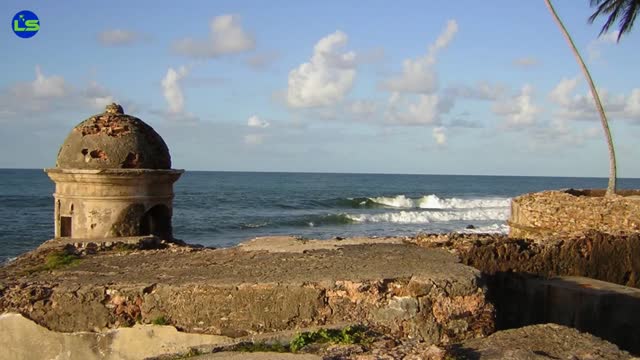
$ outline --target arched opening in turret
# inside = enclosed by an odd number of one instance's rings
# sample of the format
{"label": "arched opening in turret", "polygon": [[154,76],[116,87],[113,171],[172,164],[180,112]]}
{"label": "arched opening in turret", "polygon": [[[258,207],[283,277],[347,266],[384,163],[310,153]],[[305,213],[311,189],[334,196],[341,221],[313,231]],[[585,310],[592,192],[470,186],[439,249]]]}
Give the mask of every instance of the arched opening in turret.
{"label": "arched opening in turret", "polygon": [[171,210],[165,205],[159,204],[161,205],[156,205],[149,209],[142,217],[140,225],[140,231],[141,235],[154,235],[162,239],[168,240],[172,240],[171,214]]}

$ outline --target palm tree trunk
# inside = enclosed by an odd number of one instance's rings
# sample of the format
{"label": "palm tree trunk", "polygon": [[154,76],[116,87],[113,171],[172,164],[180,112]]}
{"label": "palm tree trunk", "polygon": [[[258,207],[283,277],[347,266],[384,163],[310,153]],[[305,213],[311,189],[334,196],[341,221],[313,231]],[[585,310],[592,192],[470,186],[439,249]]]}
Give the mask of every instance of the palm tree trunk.
{"label": "palm tree trunk", "polygon": [[571,47],[576,58],[581,68],[583,73],[586,78],[596,105],[597,110],[600,116],[601,124],[605,134],[609,153],[609,178],[606,196],[610,196],[616,194],[616,186],[617,176],[615,152],[613,142],[606,115],[599,96],[592,78],[576,46],[564,25],[560,19],[553,6],[549,0],[545,0],[547,6],[557,24],[560,28],[565,38]]}

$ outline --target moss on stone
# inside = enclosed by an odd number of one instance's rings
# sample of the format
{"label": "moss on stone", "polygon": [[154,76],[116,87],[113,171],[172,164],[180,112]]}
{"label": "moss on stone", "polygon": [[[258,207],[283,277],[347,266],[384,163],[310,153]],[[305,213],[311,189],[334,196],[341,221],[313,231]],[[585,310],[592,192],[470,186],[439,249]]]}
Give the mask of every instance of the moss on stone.
{"label": "moss on stone", "polygon": [[360,326],[348,326],[341,329],[321,329],[316,331],[299,333],[291,340],[289,347],[292,352],[296,352],[308,345],[316,343],[337,344],[349,345],[354,344],[366,345],[372,342],[372,336],[366,327]]}
{"label": "moss on stone", "polygon": [[169,323],[169,321],[164,317],[166,316],[158,316],[152,320],[152,324],[155,325],[168,325]]}

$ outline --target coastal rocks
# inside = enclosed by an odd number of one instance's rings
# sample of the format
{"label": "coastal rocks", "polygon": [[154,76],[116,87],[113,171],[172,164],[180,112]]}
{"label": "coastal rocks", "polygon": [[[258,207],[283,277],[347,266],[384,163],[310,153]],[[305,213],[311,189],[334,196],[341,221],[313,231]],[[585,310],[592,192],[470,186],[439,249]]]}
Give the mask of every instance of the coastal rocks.
{"label": "coastal rocks", "polygon": [[293,359],[353,359],[362,360],[397,359],[444,360],[453,358],[492,359],[635,359],[608,342],[563,326],[552,324],[538,325],[497,332],[485,338],[470,339],[463,342],[441,347],[413,339],[404,339],[397,341],[385,336],[364,348],[346,345],[324,346],[311,353],[236,352],[230,351],[214,352],[218,349],[232,348],[235,341],[226,337],[178,332],[173,326],[134,325],[134,327],[113,329],[102,332],[78,332],[66,333],[51,331],[18,314],[0,314],[0,346],[3,350],[0,354],[0,359],[23,360],[55,359],[66,360],[88,360],[101,359],[114,360],[143,359],[174,359],[194,356],[198,359],[253,359],[258,360]]}
{"label": "coastal rocks", "polygon": [[604,197],[604,190],[576,190],[570,189],[563,191],[547,191],[527,194],[514,198],[511,205],[511,216],[509,220],[510,231],[509,235],[513,238],[544,239],[555,239],[575,237],[590,231],[615,234],[640,232],[640,190],[620,190],[616,196],[610,197]]}
{"label": "coastal rocks", "polygon": [[637,310],[640,306],[640,289],[631,288],[583,277],[560,277],[548,279],[521,275],[508,276],[504,275],[494,277],[492,281],[492,300],[498,310],[497,324],[502,328],[517,328],[525,325],[550,322],[565,325],[594,335],[612,342],[624,350],[640,354],[640,314]]}
{"label": "coastal rocks", "polygon": [[478,269],[487,274],[506,273],[523,273],[547,277],[560,276],[583,276],[640,289],[640,234],[620,235],[619,236],[591,231],[571,239],[537,241],[526,239],[513,239],[503,235],[473,234],[457,234],[421,235],[410,240],[423,247],[444,249],[458,255],[463,263]]}
{"label": "coastal rocks", "polygon": [[12,313],[0,314],[0,349],[0,359],[21,360],[56,359],[63,360],[89,360],[98,359],[119,360],[140,359],[174,353],[186,353],[192,348],[201,346],[222,345],[229,343],[231,339],[221,336],[183,333],[170,326],[135,325],[134,327],[113,329],[103,332],[81,332],[63,333],[49,330],[18,314]]}
{"label": "coastal rocks", "polygon": [[554,324],[545,324],[543,325],[534,325],[516,329],[501,331],[482,339],[474,339],[452,346],[449,353],[456,358],[487,360],[518,359],[599,359],[605,360],[622,359],[636,359],[626,352],[620,350],[614,345],[608,342],[570,328]]}
{"label": "coastal rocks", "polygon": [[216,353],[204,355],[197,357],[197,360],[222,359],[229,360],[320,360],[324,357],[312,354],[300,354],[282,353],[260,352],[251,353],[239,352],[219,352],[221,353]]}
{"label": "coastal rocks", "polygon": [[400,338],[412,338],[444,344],[489,334],[494,330],[494,308],[487,302],[479,271],[459,263],[456,257],[443,250],[422,248],[391,239],[386,243],[382,240],[337,240],[318,243],[290,238],[266,238],[237,248],[219,249],[170,248],[161,250],[113,250],[84,255],[72,265],[48,270],[31,266],[36,256],[19,258],[7,267],[0,268],[0,312],[18,312],[51,330],[68,332],[81,331],[103,331],[108,328],[154,323],[170,324],[185,332],[239,337],[319,326],[343,326],[347,324],[363,324]]}
{"label": "coastal rocks", "polygon": [[640,234],[617,236],[607,234],[592,232],[574,239],[537,241],[525,239],[513,239],[498,235],[460,234],[422,235],[411,240],[425,247],[445,249],[460,257],[463,263],[483,271],[489,290],[489,299],[496,308],[496,328],[502,329],[547,322],[564,324],[609,340],[626,350],[640,353],[640,337],[636,336],[640,331],[640,320],[635,309],[640,308],[640,260]]}

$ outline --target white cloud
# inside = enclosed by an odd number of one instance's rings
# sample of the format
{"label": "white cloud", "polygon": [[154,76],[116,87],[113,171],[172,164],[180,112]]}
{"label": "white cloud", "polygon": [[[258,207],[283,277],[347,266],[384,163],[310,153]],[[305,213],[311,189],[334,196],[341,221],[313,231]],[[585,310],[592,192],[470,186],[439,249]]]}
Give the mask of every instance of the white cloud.
{"label": "white cloud", "polygon": [[270,126],[270,124],[268,121],[261,119],[256,115],[252,115],[247,121],[247,125],[250,127],[257,128],[266,128]]}
{"label": "white cloud", "polygon": [[624,112],[626,113],[627,117],[636,120],[640,120],[640,88],[635,88],[628,97],[625,105]]}
{"label": "white cloud", "polygon": [[569,106],[574,100],[572,95],[580,81],[579,77],[575,77],[573,78],[563,78],[552,90],[549,95],[550,100],[560,105]]}
{"label": "white cloud", "polygon": [[348,105],[347,109],[350,113],[359,118],[369,118],[373,116],[377,112],[378,106],[375,102],[366,100],[357,100],[352,102]]}
{"label": "white cloud", "polygon": [[[593,98],[590,91],[582,94],[577,93],[577,88],[582,82],[581,77],[577,76],[573,78],[563,78],[554,88],[549,94],[549,99],[559,107],[553,112],[556,117],[573,120],[595,120],[599,119]],[[606,89],[598,89],[601,102],[609,119],[622,118],[634,121],[640,121],[640,88],[631,89],[630,95],[619,94],[615,95],[610,94]]]}
{"label": "white cloud", "polygon": [[486,81],[481,81],[472,86],[463,85],[445,89],[445,92],[450,96],[459,97],[477,100],[496,100],[502,97],[506,93],[507,87],[501,84],[492,84]]}
{"label": "white cloud", "polygon": [[244,136],[244,140],[245,144],[250,145],[258,145],[263,143],[264,139],[264,135],[262,134],[247,134]]}
{"label": "white cloud", "polygon": [[278,53],[272,51],[270,52],[262,52],[254,54],[246,59],[246,63],[252,68],[256,70],[263,70],[267,68],[271,65],[278,59],[279,55]]}
{"label": "white cloud", "polygon": [[430,45],[425,56],[414,59],[404,59],[402,73],[390,79],[383,83],[383,87],[391,91],[426,94],[432,94],[438,87],[438,82],[437,75],[433,67],[436,62],[436,57],[441,50],[447,47],[452,40],[458,30],[458,26],[456,20],[449,20],[446,27],[433,44]]}
{"label": "white cloud", "polygon": [[426,95],[419,95],[414,103],[409,101],[397,93],[393,93],[390,98],[389,102],[389,106],[385,115],[385,119],[387,123],[398,125],[437,125],[441,123],[441,115],[449,111],[452,105],[442,101],[440,97],[436,94]]}
{"label": "white cloud", "polygon": [[598,138],[602,136],[602,129],[595,127],[581,128],[565,119],[555,118],[544,126],[532,129],[532,139],[534,145],[547,146],[556,146],[563,145],[580,146],[590,139]]}
{"label": "white cloud", "polygon": [[539,65],[540,64],[539,60],[533,57],[522,57],[520,58],[514,59],[513,64],[515,66],[523,69],[527,69],[535,67]]}
{"label": "white cloud", "polygon": [[167,102],[169,109],[168,108],[169,113],[175,114],[184,113],[184,98],[181,81],[188,73],[187,67],[182,66],[176,70],[170,67],[161,82],[164,97]]}
{"label": "white cloud", "polygon": [[4,109],[0,115],[6,119],[11,118],[13,114],[28,113],[32,113],[48,111],[55,107],[60,107],[67,103],[67,98],[71,98],[72,94],[72,88],[68,85],[63,77],[58,75],[46,76],[39,65],[35,65],[35,79],[31,81],[25,81],[16,83],[0,93],[0,108]]}
{"label": "white cloud", "polygon": [[35,70],[36,78],[31,82],[17,84],[11,88],[11,92],[19,97],[32,98],[38,98],[43,99],[64,97],[68,93],[68,89],[64,79],[62,76],[53,75],[49,76],[44,75],[39,65],[36,65]]}
{"label": "white cloud", "polygon": [[142,36],[135,32],[127,30],[119,29],[114,29],[110,30],[106,30],[98,34],[98,39],[101,44],[105,46],[123,46],[130,45],[140,40],[141,40]]}
{"label": "white cloud", "polygon": [[509,98],[500,100],[493,105],[492,109],[494,113],[505,118],[505,125],[510,128],[518,128],[531,126],[535,124],[537,114],[542,110],[532,103],[533,87],[526,83],[522,88],[519,94]]}
{"label": "white cloud", "polygon": [[441,127],[436,127],[432,129],[432,135],[434,140],[438,146],[445,146],[447,142],[447,137],[445,132],[446,128],[439,126]]}
{"label": "white cloud", "polygon": [[302,64],[288,73],[287,103],[293,107],[308,107],[327,106],[335,104],[342,100],[351,89],[356,75],[355,64],[356,53],[352,52],[340,52],[340,49],[346,45],[348,38],[346,34],[340,31],[336,31],[318,41],[314,48],[313,55],[309,61]]}
{"label": "white cloud", "polygon": [[88,87],[83,91],[82,95],[83,97],[90,107],[96,110],[104,110],[107,105],[115,102],[115,100],[111,93],[104,87],[95,81],[91,81]]}
{"label": "white cloud", "polygon": [[385,49],[381,47],[377,47],[366,50],[359,51],[357,55],[356,60],[358,64],[372,64],[379,63],[384,60],[385,56]]}
{"label": "white cloud", "polygon": [[185,38],[174,43],[173,48],[175,52],[187,56],[198,58],[212,58],[227,54],[233,54],[249,50],[255,48],[255,41],[252,35],[242,28],[239,17],[227,14],[213,18],[210,23],[210,30],[209,39],[205,40],[199,40],[191,38]]}
{"label": "white cloud", "polygon": [[114,94],[93,79],[87,84],[72,86],[61,75],[47,75],[39,66],[35,66],[35,79],[17,83],[5,89],[0,90],[0,121],[13,122],[23,122],[29,119],[42,119],[40,113],[46,113],[44,119],[54,119],[60,114],[76,113],[80,114],[104,111],[105,106],[113,102],[118,102],[133,114],[137,112],[137,106],[131,102],[123,99],[117,99]]}
{"label": "white cloud", "polygon": [[588,59],[593,62],[601,60],[602,56],[602,50],[606,47],[617,43],[619,31],[617,29],[616,31],[608,32],[600,36],[594,40],[589,43],[587,47]]}
{"label": "white cloud", "polygon": [[483,126],[482,122],[459,118],[455,118],[448,122],[447,121],[447,126],[453,128],[466,128],[473,129],[482,128]]}

